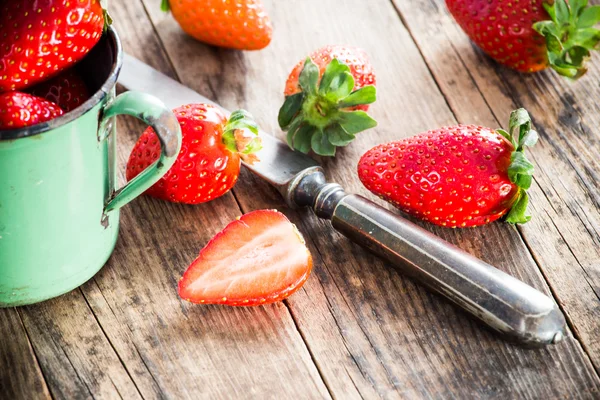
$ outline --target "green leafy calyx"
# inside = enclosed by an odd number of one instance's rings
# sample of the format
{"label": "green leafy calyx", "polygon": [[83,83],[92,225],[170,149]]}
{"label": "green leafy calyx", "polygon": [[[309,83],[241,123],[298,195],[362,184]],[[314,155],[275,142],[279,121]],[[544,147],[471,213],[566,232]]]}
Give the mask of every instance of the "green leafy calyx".
{"label": "green leafy calyx", "polygon": [[531,119],[528,113],[525,109],[521,108],[512,112],[510,116],[508,132],[499,128],[497,132],[505,138],[513,145],[514,149],[511,155],[511,161],[507,173],[509,178],[519,189],[516,197],[511,209],[507,215],[505,220],[510,223],[514,224],[519,223],[526,223],[531,219],[531,215],[527,212],[528,198],[527,190],[531,186],[534,169],[533,165],[527,158],[524,152],[525,148],[535,145],[538,140],[538,134],[532,127]]}
{"label": "green leafy calyx", "polygon": [[103,8],[102,12],[103,16],[104,23],[103,26],[103,33],[104,33],[108,30],[109,26],[113,23],[113,21],[107,10],[108,9]]}
{"label": "green leafy calyx", "polygon": [[577,79],[587,72],[585,61],[591,57],[590,51],[597,50],[600,42],[600,30],[593,27],[600,21],[600,6],[587,6],[588,0],[563,0],[555,0],[553,4],[544,3],[544,7],[552,20],[536,22],[532,27],[538,32],[545,37],[546,42],[549,65],[560,74],[572,79]]}
{"label": "green leafy calyx", "polygon": [[161,1],[161,5],[160,7],[163,12],[168,12],[170,11],[170,7],[169,0],[163,0]]}
{"label": "green leafy calyx", "polygon": [[335,59],[329,62],[319,82],[319,69],[310,58],[307,58],[298,80],[301,92],[287,96],[279,112],[278,121],[281,128],[286,131],[288,144],[294,149],[307,154],[311,149],[317,154],[327,156],[333,156],[337,147],[348,145],[354,139],[356,134],[362,131],[377,126],[376,121],[363,111],[350,109],[356,106],[371,104],[376,100],[376,88],[371,85],[353,91],[355,82],[348,66]]}
{"label": "green leafy calyx", "polygon": [[250,164],[259,160],[254,153],[258,152],[263,147],[259,136],[259,129],[251,114],[244,110],[237,110],[231,114],[223,130],[222,140],[226,148],[233,153],[239,153],[242,160]]}

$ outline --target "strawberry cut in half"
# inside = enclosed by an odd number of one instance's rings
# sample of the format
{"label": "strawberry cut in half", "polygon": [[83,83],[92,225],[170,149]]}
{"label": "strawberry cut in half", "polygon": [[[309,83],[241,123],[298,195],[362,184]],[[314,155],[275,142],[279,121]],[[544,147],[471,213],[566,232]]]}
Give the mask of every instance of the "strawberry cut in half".
{"label": "strawberry cut in half", "polygon": [[220,304],[234,306],[251,306],[272,303],[286,298],[298,290],[304,283],[310,274],[313,264],[312,257],[299,231],[283,214],[275,210],[258,210],[249,213],[232,222],[206,245],[185,272],[178,285],[179,295],[187,301],[204,304]]}

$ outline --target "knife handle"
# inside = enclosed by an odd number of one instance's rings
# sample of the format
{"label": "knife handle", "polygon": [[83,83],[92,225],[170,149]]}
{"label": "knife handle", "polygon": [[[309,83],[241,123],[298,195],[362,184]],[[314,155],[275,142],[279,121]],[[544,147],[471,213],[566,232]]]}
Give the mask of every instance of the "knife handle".
{"label": "knife handle", "polygon": [[330,219],[334,228],[353,241],[365,247],[390,262],[392,266],[450,300],[507,338],[526,344],[548,344],[560,342],[566,336],[566,323],[563,315],[553,300],[541,292],[500,270],[482,261],[404,218],[385,209],[359,195],[347,195],[338,184],[326,183],[321,171],[307,175],[295,189],[295,205],[311,205],[319,217]]}

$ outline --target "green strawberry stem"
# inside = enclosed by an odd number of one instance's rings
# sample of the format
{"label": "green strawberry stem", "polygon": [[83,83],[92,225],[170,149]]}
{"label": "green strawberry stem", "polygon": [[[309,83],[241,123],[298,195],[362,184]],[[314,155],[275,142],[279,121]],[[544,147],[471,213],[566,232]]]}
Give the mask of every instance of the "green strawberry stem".
{"label": "green strawberry stem", "polygon": [[106,8],[103,8],[103,20],[104,18],[103,33],[104,33],[108,30],[109,26],[113,23],[113,21],[108,12]]}
{"label": "green strawberry stem", "polygon": [[161,5],[160,7],[163,12],[169,12],[170,8],[169,1],[167,0],[163,0],[161,1]]}
{"label": "green strawberry stem", "polygon": [[285,101],[279,112],[278,121],[281,128],[287,132],[287,141],[291,148],[307,154],[311,149],[317,154],[327,156],[334,156],[336,147],[348,145],[355,137],[357,133],[376,126],[377,122],[365,112],[359,110],[353,111],[349,108],[361,105],[372,104],[376,99],[376,88],[371,85],[363,87],[357,90],[353,90],[355,82],[348,66],[334,59],[328,64],[324,73],[319,83],[319,69],[308,57],[298,79],[301,92],[286,97]]}
{"label": "green strawberry stem", "polygon": [[533,25],[534,29],[546,38],[549,65],[560,74],[572,79],[577,79],[587,72],[585,65],[586,60],[590,58],[592,50],[597,50],[600,40],[600,30],[593,28],[600,20],[600,6],[593,6],[587,7],[588,0],[570,0],[567,4],[566,0],[555,0],[553,4],[544,3],[544,7],[552,20],[538,22]]}
{"label": "green strawberry stem", "polygon": [[497,132],[510,141],[514,148],[514,150],[511,155],[511,162],[508,168],[507,174],[511,182],[518,186],[519,190],[511,209],[505,218],[506,222],[513,224],[528,222],[532,217],[527,210],[529,199],[527,192],[531,185],[534,168],[533,164],[528,160],[524,152],[525,148],[535,145],[538,140],[538,133],[532,127],[532,122],[528,113],[525,109],[521,108],[511,112],[509,123],[509,132],[498,128]]}
{"label": "green strawberry stem", "polygon": [[223,130],[222,140],[228,150],[234,153],[239,153],[240,157],[246,162],[251,164],[259,160],[254,153],[258,152],[262,147],[262,143],[259,135],[259,129],[251,114],[244,110],[237,110],[231,114]]}

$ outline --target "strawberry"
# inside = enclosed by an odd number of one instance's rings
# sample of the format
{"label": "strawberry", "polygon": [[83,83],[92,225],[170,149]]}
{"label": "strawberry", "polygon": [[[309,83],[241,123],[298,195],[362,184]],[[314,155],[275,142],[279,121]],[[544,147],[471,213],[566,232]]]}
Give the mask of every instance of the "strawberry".
{"label": "strawberry", "polygon": [[179,295],[184,299],[193,303],[220,304],[235,306],[251,306],[272,303],[288,297],[302,286],[310,274],[312,267],[312,258],[302,236],[291,222],[282,214],[274,210],[257,210],[244,215],[237,220],[232,222],[206,245],[185,272],[178,285]]}
{"label": "strawberry", "polygon": [[311,149],[319,155],[331,156],[335,155],[336,147],[348,145],[355,138],[355,134],[375,126],[377,122],[366,113],[370,104],[376,100],[375,76],[371,65],[365,52],[361,49],[344,46],[327,46],[316,51],[295,66],[287,80],[284,93],[285,101],[280,109],[278,119],[280,127],[287,132],[287,143],[294,149],[307,154]]}
{"label": "strawberry", "polygon": [[64,111],[69,112],[85,102],[90,96],[88,89],[80,75],[74,69],[70,69],[60,74],[29,89],[29,92],[37,96],[42,97],[59,105]]}
{"label": "strawberry", "polygon": [[491,57],[500,63],[522,72],[535,72],[552,66],[559,74],[575,79],[586,73],[585,61],[590,57],[590,50],[594,50],[600,41],[600,30],[592,28],[600,19],[600,6],[587,7],[587,0],[557,0],[553,1],[537,0],[518,1],[490,0],[446,0],[447,7],[458,23],[470,38]]}
{"label": "strawberry", "polygon": [[198,40],[212,45],[241,50],[258,50],[264,48],[270,43],[272,35],[272,26],[268,15],[261,0],[163,0],[161,7],[164,11],[171,10],[173,16],[186,33]]}
{"label": "strawberry", "polygon": [[[212,200],[224,194],[234,186],[239,176],[241,160],[251,163],[257,160],[253,153],[261,148],[260,138],[254,136],[258,134],[258,128],[248,113],[242,110],[232,113],[228,120],[222,111],[216,107],[208,104],[188,104],[173,110],[180,124],[182,132],[182,145],[176,161],[169,171],[145,193],[155,197],[174,202],[197,204]],[[148,166],[158,160],[160,152],[160,143],[153,129],[147,128],[134,146],[128,161],[126,174],[128,181],[132,179]]]}
{"label": "strawberry", "polygon": [[528,196],[526,190],[531,186],[533,167],[524,154],[524,148],[536,144],[538,136],[531,126],[531,120],[526,110],[520,109],[511,113],[509,132],[471,125],[461,125],[437,129],[395,142],[376,146],[363,155],[358,164],[359,178],[367,189],[407,213],[437,225],[453,227],[467,227],[487,224],[507,214],[506,221],[510,223],[525,223],[531,218],[527,213]]}
{"label": "strawberry", "polygon": [[58,105],[39,97],[24,93],[14,91],[10,92],[0,93],[0,129],[11,129],[29,126],[48,121],[63,114],[63,110]]}
{"label": "strawberry", "polygon": [[91,48],[99,41],[106,20],[99,0],[44,0],[40,1],[22,0],[3,1],[0,8],[0,91],[21,90],[57,74],[62,70],[74,64],[86,55]]}

